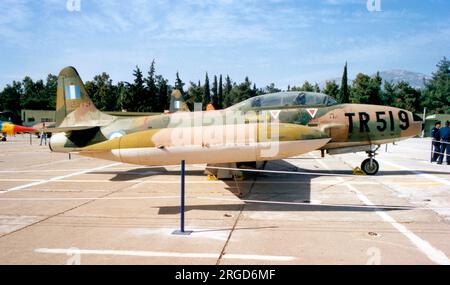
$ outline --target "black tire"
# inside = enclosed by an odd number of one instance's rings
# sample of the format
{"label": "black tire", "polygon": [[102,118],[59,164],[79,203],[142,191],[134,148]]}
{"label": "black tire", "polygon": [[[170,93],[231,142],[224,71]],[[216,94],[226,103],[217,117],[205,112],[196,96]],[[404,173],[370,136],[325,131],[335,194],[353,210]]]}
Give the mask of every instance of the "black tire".
{"label": "black tire", "polygon": [[368,158],[362,162],[361,167],[362,171],[368,175],[375,175],[378,173],[379,169],[379,163],[374,159],[372,159]]}

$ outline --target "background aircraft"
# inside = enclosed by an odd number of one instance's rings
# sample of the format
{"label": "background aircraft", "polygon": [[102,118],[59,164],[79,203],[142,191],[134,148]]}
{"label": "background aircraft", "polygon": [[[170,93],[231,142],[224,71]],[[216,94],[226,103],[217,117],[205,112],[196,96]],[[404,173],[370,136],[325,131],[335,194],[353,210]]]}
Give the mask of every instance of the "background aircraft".
{"label": "background aircraft", "polygon": [[[324,94],[307,92],[284,92],[254,97],[226,109],[201,112],[189,112],[179,92],[175,91],[172,96],[171,107],[173,113],[139,117],[122,117],[112,116],[101,112],[93,105],[77,72],[73,67],[67,67],[61,71],[58,78],[56,119],[57,127],[47,131],[57,134],[52,137],[50,144],[51,150],[57,152],[75,152],[86,156],[141,165],[174,165],[185,159],[187,164],[202,164],[226,166],[242,163],[275,160],[299,155],[316,150],[333,154],[365,151],[369,158],[362,162],[361,169],[369,175],[377,174],[379,166],[374,157],[379,146],[415,136],[421,132],[422,119],[408,111],[396,108],[383,106],[354,104],[339,104],[332,98]],[[274,140],[272,133],[278,133]]]}
{"label": "background aircraft", "polygon": [[7,137],[7,135],[14,135],[18,133],[34,133],[38,131],[36,129],[22,126],[13,124],[14,123],[0,121],[0,127],[1,141],[6,141]]}

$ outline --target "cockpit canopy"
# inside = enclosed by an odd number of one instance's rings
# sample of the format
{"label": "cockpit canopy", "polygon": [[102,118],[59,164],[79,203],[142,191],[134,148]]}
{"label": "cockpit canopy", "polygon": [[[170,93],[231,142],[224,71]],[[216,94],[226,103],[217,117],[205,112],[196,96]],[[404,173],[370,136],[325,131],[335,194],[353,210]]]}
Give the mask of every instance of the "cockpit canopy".
{"label": "cockpit canopy", "polygon": [[232,110],[236,110],[245,111],[255,109],[266,109],[289,108],[293,108],[297,107],[301,108],[306,107],[311,107],[330,106],[338,104],[336,100],[331,97],[327,95],[322,93],[306,92],[278,92],[280,93],[275,93],[257,96],[249,99],[228,108]]}

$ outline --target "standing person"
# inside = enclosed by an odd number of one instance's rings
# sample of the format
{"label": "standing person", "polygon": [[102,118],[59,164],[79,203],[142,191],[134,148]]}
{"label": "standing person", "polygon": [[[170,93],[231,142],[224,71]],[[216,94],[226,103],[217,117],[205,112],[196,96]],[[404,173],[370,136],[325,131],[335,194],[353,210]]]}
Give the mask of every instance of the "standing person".
{"label": "standing person", "polygon": [[436,162],[439,157],[440,150],[441,146],[440,141],[441,139],[439,134],[439,130],[441,127],[441,122],[436,122],[434,127],[432,128],[431,133],[432,143],[431,162]]}
{"label": "standing person", "polygon": [[45,147],[47,144],[47,135],[45,131],[46,125],[45,127],[45,123],[43,123],[43,124],[40,135],[40,145],[41,147],[44,141],[45,143]]}
{"label": "standing person", "polygon": [[447,121],[444,127],[439,130],[439,134],[441,138],[441,147],[440,154],[438,162],[438,164],[442,164],[443,162],[444,156],[446,153],[446,159],[447,165],[450,165],[450,121]]}

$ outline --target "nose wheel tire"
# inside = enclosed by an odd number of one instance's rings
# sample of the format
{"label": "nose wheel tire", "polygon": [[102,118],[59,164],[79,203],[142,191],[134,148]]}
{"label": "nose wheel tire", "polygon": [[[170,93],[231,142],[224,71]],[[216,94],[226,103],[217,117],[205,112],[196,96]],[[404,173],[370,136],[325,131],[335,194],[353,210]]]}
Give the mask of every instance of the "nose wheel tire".
{"label": "nose wheel tire", "polygon": [[361,169],[368,175],[375,175],[378,173],[379,169],[379,164],[375,159],[371,159],[369,158],[365,160],[364,160],[361,165]]}

